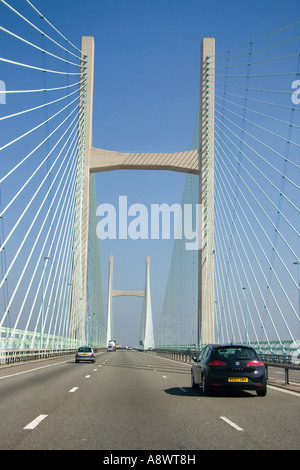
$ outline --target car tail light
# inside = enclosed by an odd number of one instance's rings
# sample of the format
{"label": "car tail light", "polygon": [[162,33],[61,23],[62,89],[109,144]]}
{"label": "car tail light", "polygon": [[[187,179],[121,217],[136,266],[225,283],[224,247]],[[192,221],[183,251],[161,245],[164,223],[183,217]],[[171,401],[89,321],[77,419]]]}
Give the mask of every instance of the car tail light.
{"label": "car tail light", "polygon": [[250,361],[247,365],[249,367],[253,367],[264,366],[263,362],[262,362],[258,360],[252,360],[254,361]]}
{"label": "car tail light", "polygon": [[217,360],[213,360],[209,362],[208,365],[211,366],[227,366],[227,363],[223,361]]}
{"label": "car tail light", "polygon": [[94,354],[94,353],[92,353],[91,355],[93,358]]}
{"label": "car tail light", "polygon": [[78,352],[76,352],[76,357],[78,357]]}

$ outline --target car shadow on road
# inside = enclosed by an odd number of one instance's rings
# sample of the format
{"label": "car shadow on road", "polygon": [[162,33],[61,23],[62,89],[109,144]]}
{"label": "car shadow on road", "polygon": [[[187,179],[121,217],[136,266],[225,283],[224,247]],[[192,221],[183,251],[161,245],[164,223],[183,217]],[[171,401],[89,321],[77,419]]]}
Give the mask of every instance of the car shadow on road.
{"label": "car shadow on road", "polygon": [[[208,398],[203,393],[200,387],[199,390],[195,390],[191,387],[173,387],[164,390],[166,394],[177,396],[182,396],[200,398]],[[225,392],[217,391],[214,393],[212,393],[208,396],[214,398],[220,397],[225,398],[234,398],[232,397],[241,398],[253,398],[257,395],[243,390],[238,390],[236,391],[229,391]]]}

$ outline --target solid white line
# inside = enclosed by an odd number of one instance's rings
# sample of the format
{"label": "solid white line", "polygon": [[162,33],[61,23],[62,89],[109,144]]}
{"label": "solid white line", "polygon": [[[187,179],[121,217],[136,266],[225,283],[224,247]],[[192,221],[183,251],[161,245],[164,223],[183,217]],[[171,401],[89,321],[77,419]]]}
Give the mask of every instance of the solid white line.
{"label": "solid white line", "polygon": [[69,393],[73,393],[79,388],[77,387],[73,387],[73,388],[69,390]]}
{"label": "solid white line", "polygon": [[47,414],[45,415],[39,415],[36,419],[31,422],[26,426],[22,429],[27,430],[33,430],[41,421],[45,419],[48,415]]}
{"label": "solid white line", "polygon": [[167,377],[163,375],[162,377],[166,379]]}
{"label": "solid white line", "polygon": [[289,394],[295,396],[300,397],[300,393],[278,387],[273,386],[269,385],[268,384],[268,389],[270,389],[278,391]]}
{"label": "solid white line", "polygon": [[70,362],[68,360],[66,361],[64,361],[48,365],[39,367],[32,369],[16,373],[0,377],[0,380],[3,379],[20,375],[24,374],[38,370],[54,366],[66,363],[66,362]]}
{"label": "solid white line", "polygon": [[243,431],[243,428],[240,427],[236,424],[230,420],[228,418],[224,417],[221,416],[220,418],[226,422],[237,430],[239,431]]}
{"label": "solid white line", "polygon": [[88,375],[86,376],[84,377],[86,378],[90,378],[92,376]]}

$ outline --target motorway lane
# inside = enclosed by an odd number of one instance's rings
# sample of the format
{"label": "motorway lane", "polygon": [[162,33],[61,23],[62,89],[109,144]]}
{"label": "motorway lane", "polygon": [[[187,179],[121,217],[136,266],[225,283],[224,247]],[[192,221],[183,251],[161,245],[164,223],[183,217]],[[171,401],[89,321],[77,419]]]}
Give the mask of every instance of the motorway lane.
{"label": "motorway lane", "polygon": [[[97,354],[96,364],[75,364],[73,356],[0,369],[0,414],[1,418],[0,449],[77,449],[132,450],[145,449],[186,451],[200,449],[299,449],[299,395],[290,395],[270,388],[266,397],[258,397],[253,393],[242,392],[235,394],[210,397],[203,397],[201,391],[193,391],[190,386],[190,366],[150,354],[133,351],[119,351],[111,353],[103,352]],[[33,430],[22,429],[40,415],[47,415]],[[38,370],[18,375],[6,376],[34,368]]]}

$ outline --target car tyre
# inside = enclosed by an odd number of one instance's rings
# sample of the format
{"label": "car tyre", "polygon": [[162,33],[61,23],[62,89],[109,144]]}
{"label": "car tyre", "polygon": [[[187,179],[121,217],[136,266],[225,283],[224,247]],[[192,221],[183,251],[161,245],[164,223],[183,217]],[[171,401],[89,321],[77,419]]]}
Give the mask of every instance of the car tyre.
{"label": "car tyre", "polygon": [[195,390],[199,388],[199,386],[195,383],[194,378],[194,376],[192,372],[191,375],[191,385],[192,389],[196,389]]}
{"label": "car tyre", "polygon": [[262,397],[266,396],[267,392],[267,388],[265,387],[261,389],[256,391],[257,395],[258,396]]}
{"label": "car tyre", "polygon": [[203,395],[207,396],[210,395],[211,391],[211,390],[207,382],[207,378],[206,378],[205,374],[203,374],[202,379],[202,389]]}

